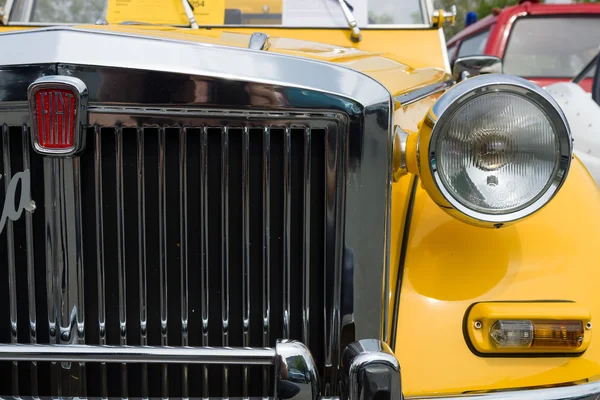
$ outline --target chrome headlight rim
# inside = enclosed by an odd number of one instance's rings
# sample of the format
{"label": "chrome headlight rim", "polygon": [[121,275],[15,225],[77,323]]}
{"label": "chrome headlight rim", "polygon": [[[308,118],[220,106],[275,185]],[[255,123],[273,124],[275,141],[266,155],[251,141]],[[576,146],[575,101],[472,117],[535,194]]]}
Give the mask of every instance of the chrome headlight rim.
{"label": "chrome headlight rim", "polygon": [[[429,122],[431,126],[431,134],[428,147],[428,165],[429,171],[438,190],[453,209],[468,217],[481,222],[501,225],[505,223],[522,219],[536,212],[546,205],[556,194],[562,186],[568,174],[571,162],[573,147],[571,134],[566,117],[555,100],[542,88],[525,79],[519,77],[497,74],[475,76],[466,80],[448,90],[434,105],[429,115]],[[554,172],[544,190],[522,207],[516,210],[504,213],[486,213],[475,210],[465,205],[448,190],[444,184],[437,166],[437,143],[444,126],[464,104],[478,96],[497,92],[502,92],[520,95],[540,108],[546,116],[554,129],[558,141],[559,160]]]}

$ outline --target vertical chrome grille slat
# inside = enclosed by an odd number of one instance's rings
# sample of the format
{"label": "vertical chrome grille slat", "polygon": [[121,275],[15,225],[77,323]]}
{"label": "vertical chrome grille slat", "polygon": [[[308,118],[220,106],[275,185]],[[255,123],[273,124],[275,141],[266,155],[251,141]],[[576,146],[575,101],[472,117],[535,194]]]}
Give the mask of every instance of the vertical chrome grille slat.
{"label": "vertical chrome grille slat", "polygon": [[[127,345],[127,291],[125,243],[125,210],[123,172],[123,136],[122,127],[117,127],[115,130],[116,194],[117,237],[117,252],[118,286],[119,320],[120,345],[124,346]],[[128,377],[126,364],[121,364],[121,398],[128,398]]]}
{"label": "vertical chrome grille slat", "polygon": [[[242,305],[243,321],[242,344],[245,348],[250,346],[250,244],[250,235],[249,226],[250,222],[249,185],[249,148],[250,144],[249,131],[249,127],[244,127],[243,131],[242,146],[242,221],[243,254],[242,263],[243,272],[242,281]],[[245,399],[249,397],[248,390],[248,367],[244,365],[242,378],[243,380],[242,395]]]}
{"label": "vertical chrome grille slat", "polygon": [[[44,206],[49,210],[45,214],[45,232],[46,278],[46,289],[49,337],[49,344],[58,344],[57,329],[57,310],[55,300],[58,290],[55,286],[54,271],[55,267],[55,255],[53,251],[56,238],[55,218],[51,215],[52,205],[52,199],[55,199],[56,178],[53,172],[54,166],[52,160],[44,159]],[[54,361],[51,365],[51,391],[53,395],[59,394],[61,389],[60,385],[59,366]]]}
{"label": "vertical chrome grille slat", "polygon": [[[7,256],[9,296],[10,324],[11,335],[11,343],[18,343],[17,310],[17,291],[16,282],[15,259],[14,236],[13,224],[12,220],[7,218],[4,229],[6,231],[7,245]],[[11,166],[10,138],[8,125],[4,124],[2,128],[2,145],[4,169],[4,177],[5,193],[8,193],[9,185],[12,179]],[[18,363],[13,361],[12,370],[13,395],[18,396],[19,391],[18,374]]]}
{"label": "vertical chrome grille slat", "polygon": [[[72,283],[68,267],[60,260],[61,256],[60,251],[62,251],[67,244],[64,229],[66,229],[66,216],[63,211],[65,205],[63,199],[61,198],[66,190],[65,171],[65,166],[61,159],[50,160],[54,167],[54,172],[57,176],[58,183],[57,188],[56,199],[61,199],[52,203],[56,204],[54,211],[58,219],[56,225],[57,229],[56,238],[57,241],[55,250],[57,254],[57,260],[55,260],[54,278],[56,291],[55,298],[57,313],[59,340],[60,344],[68,344],[71,340],[71,323],[72,323],[69,291],[66,290]],[[71,365],[63,362],[61,374],[64,378],[64,371],[68,365],[69,370]]]}
{"label": "vertical chrome grille slat", "polygon": [[[187,192],[187,130],[183,128],[179,128],[179,167],[180,191],[179,195],[180,201],[180,264],[181,318],[181,324],[182,346],[189,346],[188,333],[188,268],[188,225],[186,216],[188,215]],[[189,398],[188,365],[182,365],[182,398]]]}
{"label": "vertical chrome grille slat", "polygon": [[[326,307],[325,320],[325,371],[327,378],[325,385],[325,396],[336,392],[337,372],[336,366],[339,359],[340,309],[341,279],[341,266],[340,253],[337,239],[341,233],[337,222],[338,202],[341,188],[337,188],[338,177],[338,159],[339,139],[337,133],[325,130],[325,166],[326,170],[325,201],[325,219],[324,223],[325,231],[325,259],[324,265],[331,266],[325,269],[323,278],[324,286],[324,295]],[[326,282],[333,281],[333,287],[328,287]],[[332,186],[337,190],[330,190]],[[334,246],[327,246],[330,242]]]}
{"label": "vertical chrome grille slat", "polygon": [[[262,276],[263,286],[262,301],[263,311],[262,309],[263,327],[262,343],[264,347],[270,346],[270,248],[270,240],[271,236],[270,229],[270,166],[271,162],[270,157],[270,128],[265,126],[263,134],[263,163],[262,167],[263,201],[263,253]],[[269,395],[269,368],[263,367],[262,375],[263,384],[262,393],[265,398]]]}
{"label": "vertical chrome grille slat", "polygon": [[[167,238],[166,215],[166,136],[165,127],[159,128],[158,143],[158,188],[159,230],[159,271],[160,277],[159,282],[160,290],[161,346],[168,346],[168,307],[167,274]],[[168,372],[167,365],[162,365],[162,391],[163,398],[168,397]]]}
{"label": "vertical chrome grille slat", "polygon": [[[222,208],[221,212],[222,246],[221,250],[222,254],[222,277],[221,281],[222,303],[222,346],[229,346],[229,187],[228,189],[229,182],[228,178],[229,170],[229,131],[227,126],[222,129],[221,152],[221,192]],[[223,393],[222,395],[225,399],[229,397],[229,366],[223,365]]]}
{"label": "vertical chrome grille slat", "polygon": [[290,339],[290,285],[291,263],[291,172],[291,128],[285,127],[283,156],[284,164],[283,168],[284,178],[283,188],[284,192],[284,200],[283,231],[284,235],[283,264],[283,280],[282,284],[283,288],[283,339]]}
{"label": "vertical chrome grille slat", "polygon": [[[201,296],[202,330],[202,346],[208,346],[209,344],[209,280],[209,261],[208,254],[209,250],[208,241],[208,165],[207,143],[208,137],[208,128],[204,127],[202,130],[200,158],[200,199],[201,221],[201,230],[200,234],[201,240],[201,257],[200,261],[201,287],[202,292]],[[208,368],[202,365],[202,398],[209,398],[209,391]]]}
{"label": "vertical chrome grille slat", "polygon": [[[139,276],[139,302],[140,330],[140,344],[144,346],[148,345],[147,334],[147,276],[146,253],[146,236],[145,227],[146,223],[145,190],[144,137],[144,132],[143,128],[138,128],[136,133],[137,167],[137,190],[138,212],[138,244]],[[148,398],[148,371],[147,364],[142,364],[141,369],[141,397],[145,399]]]}
{"label": "vertical chrome grille slat", "polygon": [[[336,205],[335,214],[336,228],[334,236],[334,261],[331,265],[334,272],[334,295],[333,299],[334,321],[334,325],[332,342],[333,354],[333,361],[334,365],[339,366],[341,361],[343,349],[342,334],[342,306],[341,302],[342,296],[343,265],[344,251],[343,240],[345,227],[344,223],[346,188],[344,171],[346,167],[346,148],[347,140],[336,132],[327,132],[334,137],[336,155],[334,161],[334,167],[336,171],[334,184],[336,189],[333,191]],[[333,371],[333,381],[338,383],[339,371],[336,367]],[[339,394],[339,388],[335,387],[335,394]],[[377,334],[381,334],[380,330]]]}
{"label": "vertical chrome grille slat", "polygon": [[[56,330],[52,335],[51,340],[57,341],[61,344],[85,344],[84,297],[84,287],[83,283],[84,271],[82,248],[81,193],[80,158],[43,158],[44,166],[45,205],[46,227],[47,279],[53,280],[51,300],[54,311],[49,311],[56,319],[50,323],[50,328]],[[57,369],[58,375],[53,380],[57,387],[55,393],[60,396],[73,396],[86,397],[85,365],[77,363],[62,363]],[[66,189],[72,187],[72,192]]]}
{"label": "vertical chrome grille slat", "polygon": [[117,252],[118,282],[119,304],[119,322],[120,344],[127,345],[127,327],[126,280],[125,239],[125,223],[123,169],[123,137],[122,128],[118,127],[115,132],[116,168],[116,204],[117,226]]}
{"label": "vertical chrome grille slat", "polygon": [[[98,317],[99,337],[99,345],[106,345],[106,325],[105,302],[105,273],[104,250],[103,195],[102,174],[102,151],[100,130],[100,126],[94,126],[94,166],[95,188],[96,231],[96,249],[97,271]],[[100,366],[101,380],[101,398],[108,398],[107,371],[105,362]]]}
{"label": "vertical chrome grille slat", "polygon": [[[81,159],[78,157],[72,160],[73,185],[74,219],[73,227],[75,232],[70,232],[69,236],[75,243],[74,249],[75,257],[74,261],[75,265],[76,285],[76,297],[75,301],[76,307],[76,323],[77,337],[75,342],[79,344],[85,344],[85,293],[84,278],[83,245],[82,209],[81,198]],[[85,363],[79,363],[79,374],[78,378],[79,382],[74,382],[72,392],[78,393],[80,397],[87,398],[87,380]]]}
{"label": "vertical chrome grille slat", "polygon": [[[37,344],[37,325],[36,302],[36,292],[34,256],[34,247],[33,224],[31,212],[25,212],[26,236],[27,275],[28,300],[30,343]],[[31,149],[30,144],[29,128],[24,124],[22,137],[23,163],[23,170],[30,170],[30,153]],[[38,375],[37,362],[31,362],[31,393],[35,398],[38,394]]]}
{"label": "vertical chrome grille slat", "polygon": [[303,298],[302,305],[303,310],[302,327],[302,338],[303,342],[307,347],[309,346],[310,300],[310,246],[311,224],[310,202],[311,198],[311,131],[308,126],[304,132],[304,216],[303,239],[303,275],[302,294]]}

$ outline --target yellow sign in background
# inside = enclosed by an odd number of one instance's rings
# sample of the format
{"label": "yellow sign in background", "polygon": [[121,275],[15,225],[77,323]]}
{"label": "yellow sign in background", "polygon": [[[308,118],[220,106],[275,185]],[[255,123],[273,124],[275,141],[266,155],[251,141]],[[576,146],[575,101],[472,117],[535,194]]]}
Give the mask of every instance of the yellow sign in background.
{"label": "yellow sign in background", "polygon": [[[107,8],[107,21],[110,23],[119,23],[125,21],[145,22],[157,24],[180,25],[189,25],[182,2],[182,0],[109,0]],[[188,0],[193,10],[196,20],[199,25],[224,25],[225,4],[225,0]]]}

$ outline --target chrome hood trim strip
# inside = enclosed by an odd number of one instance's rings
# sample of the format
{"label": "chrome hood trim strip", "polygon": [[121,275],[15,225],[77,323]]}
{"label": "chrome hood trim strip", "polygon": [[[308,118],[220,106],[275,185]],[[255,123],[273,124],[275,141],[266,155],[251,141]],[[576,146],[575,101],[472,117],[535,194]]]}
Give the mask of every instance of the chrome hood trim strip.
{"label": "chrome hood trim strip", "polygon": [[[86,29],[63,27],[11,32],[0,34],[0,45],[7,50],[0,55],[0,65],[65,64],[123,68],[206,76],[218,78],[249,81],[282,86],[311,89],[356,100],[364,104],[378,103],[387,100],[391,94],[379,82],[355,70],[328,63],[293,56],[276,54],[262,51],[132,35]],[[17,51],[27,47],[27,52]]]}

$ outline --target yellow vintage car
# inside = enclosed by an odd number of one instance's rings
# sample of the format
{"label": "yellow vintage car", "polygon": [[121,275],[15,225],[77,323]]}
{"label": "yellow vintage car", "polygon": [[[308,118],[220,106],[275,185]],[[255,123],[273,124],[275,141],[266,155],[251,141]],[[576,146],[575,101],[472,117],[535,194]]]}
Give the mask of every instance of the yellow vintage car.
{"label": "yellow vintage car", "polygon": [[71,397],[254,398],[313,400],[526,400],[597,399],[600,394],[600,345],[593,339],[593,316],[600,313],[600,192],[572,150],[571,131],[559,106],[547,92],[523,79],[503,74],[500,58],[468,56],[449,66],[442,27],[455,18],[455,10],[436,10],[425,0],[7,0],[0,28],[0,393],[3,398]]}

